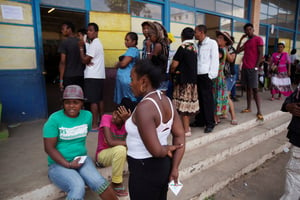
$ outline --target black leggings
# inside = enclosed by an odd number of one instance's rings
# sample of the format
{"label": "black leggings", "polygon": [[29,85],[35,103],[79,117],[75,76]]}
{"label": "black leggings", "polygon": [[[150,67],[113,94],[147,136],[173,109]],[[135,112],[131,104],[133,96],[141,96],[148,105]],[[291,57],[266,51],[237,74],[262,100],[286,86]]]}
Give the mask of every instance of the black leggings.
{"label": "black leggings", "polygon": [[169,157],[159,158],[135,159],[129,156],[127,158],[129,169],[129,191],[131,200],[166,200],[167,196],[169,177],[170,172],[171,168],[171,160]]}

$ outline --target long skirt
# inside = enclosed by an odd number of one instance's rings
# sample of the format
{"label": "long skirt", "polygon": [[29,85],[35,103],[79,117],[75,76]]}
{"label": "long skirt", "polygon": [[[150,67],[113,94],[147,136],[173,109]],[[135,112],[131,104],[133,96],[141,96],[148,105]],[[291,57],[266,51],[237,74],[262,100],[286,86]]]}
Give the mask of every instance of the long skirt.
{"label": "long skirt", "polygon": [[199,105],[197,89],[197,84],[192,84],[186,83],[188,84],[177,84],[174,86],[173,95],[173,102],[175,103],[176,109],[177,109],[179,113],[188,114],[195,114],[199,109]]}
{"label": "long skirt", "polygon": [[280,93],[284,95],[285,96],[289,96],[293,91],[291,84],[291,81],[287,73],[288,72],[279,72],[278,74],[274,74],[271,78],[271,93],[272,95]]}

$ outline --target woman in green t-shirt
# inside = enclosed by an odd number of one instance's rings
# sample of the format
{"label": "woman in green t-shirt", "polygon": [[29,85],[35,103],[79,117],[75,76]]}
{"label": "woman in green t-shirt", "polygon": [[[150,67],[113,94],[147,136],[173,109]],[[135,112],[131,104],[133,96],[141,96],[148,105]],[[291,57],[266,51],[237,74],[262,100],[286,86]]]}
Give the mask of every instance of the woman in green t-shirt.
{"label": "woman in green t-shirt", "polygon": [[89,111],[81,110],[84,98],[81,87],[76,85],[70,85],[65,88],[63,95],[63,109],[53,113],[45,124],[43,130],[44,144],[44,148],[48,156],[48,175],[51,181],[62,190],[67,193],[67,199],[84,199],[85,191],[85,185],[87,185],[101,197],[101,199],[108,200],[118,199],[109,185],[109,183],[97,170],[91,158],[87,156],[86,141],[86,137],[89,130],[91,129],[92,115]]}

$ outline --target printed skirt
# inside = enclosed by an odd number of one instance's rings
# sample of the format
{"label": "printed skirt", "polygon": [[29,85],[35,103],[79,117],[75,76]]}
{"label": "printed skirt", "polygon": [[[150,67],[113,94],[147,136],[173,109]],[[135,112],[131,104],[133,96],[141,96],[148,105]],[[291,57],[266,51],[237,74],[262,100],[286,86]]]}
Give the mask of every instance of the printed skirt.
{"label": "printed skirt", "polygon": [[173,101],[179,113],[190,115],[188,114],[195,114],[199,109],[199,105],[197,89],[197,84],[192,84],[186,83],[188,84],[177,84],[174,86],[173,95]]}
{"label": "printed skirt", "polygon": [[288,95],[292,94],[293,90],[291,85],[291,81],[287,73],[288,72],[279,72],[279,73],[272,76],[271,79],[271,93],[272,95],[280,93],[284,95],[285,96],[290,96]]}

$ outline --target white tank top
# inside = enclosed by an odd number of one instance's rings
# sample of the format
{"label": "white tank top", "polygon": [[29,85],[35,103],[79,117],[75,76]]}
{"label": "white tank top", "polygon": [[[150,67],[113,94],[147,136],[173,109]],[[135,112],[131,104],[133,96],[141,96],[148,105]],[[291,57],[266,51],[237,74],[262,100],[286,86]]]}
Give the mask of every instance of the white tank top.
{"label": "white tank top", "polygon": [[[136,159],[141,159],[148,158],[152,157],[152,156],[146,148],[141,138],[137,128],[136,124],[133,123],[132,119],[132,115],[131,116],[127,121],[126,120],[125,127],[127,132],[126,143],[128,148],[127,155],[128,155]],[[161,145],[167,145],[167,139],[170,133],[171,133],[171,129],[173,122],[174,112],[172,103],[170,99],[168,98],[171,107],[172,113],[170,120],[166,123],[163,123],[163,120],[161,112],[159,107],[154,99],[147,97],[149,95],[155,92],[158,94],[160,99],[161,99],[159,90],[155,91],[147,94],[141,101],[148,100],[152,101],[154,105],[155,105],[160,116],[160,123],[156,129],[156,131],[159,141]],[[134,110],[132,114],[133,114],[136,111]]]}

